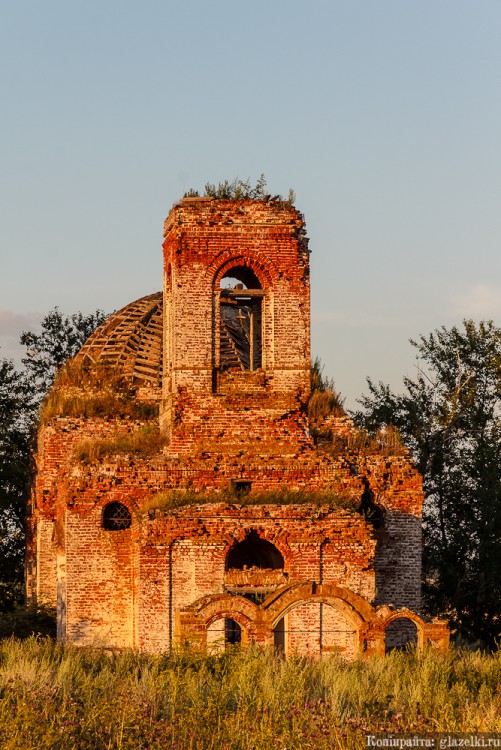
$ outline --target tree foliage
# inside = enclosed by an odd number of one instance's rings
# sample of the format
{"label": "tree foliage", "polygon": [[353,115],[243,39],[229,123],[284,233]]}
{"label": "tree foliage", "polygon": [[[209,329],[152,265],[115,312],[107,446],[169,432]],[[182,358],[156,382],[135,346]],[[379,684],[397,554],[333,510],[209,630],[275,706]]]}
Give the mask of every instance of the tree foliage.
{"label": "tree foliage", "polygon": [[0,363],[0,561],[0,611],[11,608],[21,598],[24,559],[23,548],[23,525],[30,459],[30,431],[34,410],[34,405],[30,383],[24,374],[16,371],[12,362],[4,359]]}
{"label": "tree foliage", "polygon": [[0,360],[0,612],[11,610],[23,600],[24,543],[24,521],[29,489],[31,451],[34,441],[38,408],[43,397],[52,383],[56,372],[68,358],[75,355],[89,335],[107,317],[99,310],[86,317],[80,313],[65,316],[56,307],[42,320],[41,333],[23,332],[20,342],[27,347],[23,370],[18,371],[9,359]]}
{"label": "tree foliage", "polygon": [[425,549],[424,554],[424,590],[428,605],[434,610],[447,614],[460,633],[470,640],[492,645],[501,634],[501,330],[491,321],[476,323],[465,319],[462,328],[441,328],[410,343],[416,348],[420,362],[416,379],[404,378],[405,393],[396,394],[386,385],[368,380],[369,394],[360,400],[364,410],[356,415],[358,423],[372,430],[385,425],[396,426],[423,476],[426,499],[424,510]]}
{"label": "tree foliage", "polygon": [[41,322],[41,333],[23,332],[20,341],[28,350],[22,361],[26,369],[27,376],[38,395],[43,396],[52,384],[56,373],[64,362],[76,354],[90,335],[107,317],[102,310],[98,310],[86,316],[79,312],[68,316],[64,315],[56,306]]}

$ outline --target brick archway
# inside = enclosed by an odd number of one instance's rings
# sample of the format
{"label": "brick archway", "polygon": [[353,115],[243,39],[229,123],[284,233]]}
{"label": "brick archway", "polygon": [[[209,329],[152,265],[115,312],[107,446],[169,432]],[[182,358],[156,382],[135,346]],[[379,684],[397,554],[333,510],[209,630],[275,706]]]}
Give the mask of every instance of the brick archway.
{"label": "brick archway", "polygon": [[179,613],[177,634],[179,641],[205,648],[207,643],[207,628],[218,619],[226,618],[235,620],[242,628],[242,643],[253,641],[265,646],[273,646],[275,629],[282,619],[296,607],[306,604],[325,604],[335,609],[346,621],[354,631],[355,653],[378,654],[385,655],[385,632],[389,624],[399,619],[407,619],[416,626],[418,634],[418,647],[430,646],[440,650],[448,648],[449,633],[446,621],[434,620],[428,624],[417,614],[406,608],[395,610],[387,606],[376,609],[365,599],[346,588],[331,584],[317,584],[310,580],[282,586],[268,596],[260,606],[240,595],[227,593],[203,597]]}
{"label": "brick archway", "polygon": [[[212,306],[213,346],[212,357],[214,365],[220,370],[244,371],[246,377],[250,374],[270,367],[274,337],[269,324],[273,319],[272,311],[273,303],[273,272],[267,259],[261,258],[259,253],[253,252],[245,253],[227,251],[213,262],[206,272],[212,272]],[[225,276],[233,277],[242,282],[233,289],[224,290],[219,287]],[[226,386],[216,382],[213,387],[217,390]]]}
{"label": "brick archway", "polygon": [[384,630],[392,623],[400,619],[406,619],[412,622],[416,626],[418,633],[423,633],[428,625],[417,614],[406,608],[395,611],[392,611],[382,616],[376,613],[378,626]]}
{"label": "brick archway", "polygon": [[256,250],[251,251],[247,254],[227,250],[217,257],[208,267],[206,273],[208,277],[212,277],[214,291],[218,290],[221,280],[232,268],[240,266],[246,267],[253,271],[261,284],[262,289],[269,289],[273,287],[275,281],[276,273],[272,265],[268,259]]}
{"label": "brick archway", "polygon": [[446,650],[449,644],[450,634],[446,621],[435,619],[430,622],[426,622],[414,612],[406,608],[394,610],[384,605],[375,612],[375,616],[370,622],[366,637],[368,642],[372,643],[372,650],[382,655],[385,653],[385,638],[387,629],[389,625],[399,620],[408,620],[416,627],[417,635],[417,647],[421,649],[426,646],[439,650]]}
{"label": "brick archway", "polygon": [[225,594],[204,597],[182,611],[179,616],[177,637],[181,643],[190,643],[205,648],[207,644],[207,632],[209,627],[219,619],[232,619],[242,627],[242,644],[246,644],[250,640],[256,640],[255,625],[259,618],[259,607],[253,602],[239,595]]}
{"label": "brick archway", "polygon": [[286,612],[299,603],[309,601],[329,604],[337,607],[347,614],[351,622],[360,630],[374,615],[374,609],[365,599],[354,593],[349,589],[332,584],[316,584],[312,582],[302,582],[284,587],[276,591],[265,600],[262,605],[268,614],[267,619],[272,622],[277,622]]}
{"label": "brick archway", "polygon": [[215,621],[224,617],[235,620],[242,626],[242,643],[251,640],[264,645],[273,645],[275,627],[285,615],[296,607],[306,604],[325,604],[332,607],[343,616],[355,633],[356,649],[361,649],[368,622],[374,615],[374,610],[368,602],[348,589],[329,584],[318,585],[310,581],[282,586],[266,598],[261,607],[240,595],[224,594],[205,597],[180,612],[178,637],[183,642],[190,642],[204,648],[207,642],[207,628]]}
{"label": "brick archway", "polygon": [[[298,584],[293,584],[282,588],[266,599],[262,606],[265,611],[265,618],[270,632],[274,633],[279,624],[289,615],[294,616],[294,610],[310,605],[325,605],[334,610],[353,632],[352,656],[362,650],[368,621],[373,616],[374,611],[370,604],[364,599],[348,589],[331,584],[318,585],[312,582],[305,582]],[[319,653],[323,653],[327,650],[333,650],[322,646]],[[326,633],[321,633],[323,639]]]}

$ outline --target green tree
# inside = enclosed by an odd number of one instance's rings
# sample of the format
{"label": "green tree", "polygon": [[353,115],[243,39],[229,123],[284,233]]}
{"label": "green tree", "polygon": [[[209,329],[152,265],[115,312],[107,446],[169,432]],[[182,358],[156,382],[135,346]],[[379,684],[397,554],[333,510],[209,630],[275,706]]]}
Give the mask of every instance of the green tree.
{"label": "green tree", "polygon": [[364,411],[356,414],[356,421],[371,431],[388,424],[396,426],[423,476],[426,499],[423,518],[425,537],[424,564],[424,593],[430,609],[446,614],[463,637],[492,646],[501,636],[501,331],[491,320],[476,325],[472,320],[464,320],[462,328],[439,329],[410,343],[417,349],[419,364],[416,379],[404,378],[405,393],[396,394],[386,385],[368,380],[369,395],[359,399]]}
{"label": "green tree", "polygon": [[9,611],[23,600],[24,544],[24,521],[29,490],[31,465],[30,457],[35,437],[38,406],[52,383],[56,372],[67,359],[75,355],[92,332],[106,317],[100,309],[87,316],[77,313],[66,317],[56,307],[42,320],[40,333],[24,332],[21,337],[21,343],[28,348],[23,362],[25,370],[17,371],[10,360],[0,360],[0,611]]}
{"label": "green tree", "polygon": [[42,320],[40,333],[28,332],[22,332],[20,342],[28,351],[22,361],[26,369],[27,376],[39,398],[43,397],[53,382],[56,373],[65,361],[76,354],[93,331],[108,317],[102,310],[98,310],[86,316],[79,312],[68,316],[64,315],[56,306]]}
{"label": "green tree", "polygon": [[9,610],[22,599],[22,590],[24,555],[24,540],[23,527],[30,461],[30,434],[34,411],[34,404],[30,384],[24,374],[16,371],[12,362],[5,359],[0,361],[0,562],[0,611]]}

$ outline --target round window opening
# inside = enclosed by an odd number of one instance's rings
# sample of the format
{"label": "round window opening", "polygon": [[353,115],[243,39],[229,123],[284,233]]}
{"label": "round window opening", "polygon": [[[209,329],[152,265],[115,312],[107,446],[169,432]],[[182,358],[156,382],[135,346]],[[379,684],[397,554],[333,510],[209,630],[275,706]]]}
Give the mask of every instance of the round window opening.
{"label": "round window opening", "polygon": [[118,531],[128,529],[131,525],[131,514],[127,507],[121,503],[117,502],[112,502],[105,506],[103,510],[102,521],[102,525],[105,530],[112,531]]}

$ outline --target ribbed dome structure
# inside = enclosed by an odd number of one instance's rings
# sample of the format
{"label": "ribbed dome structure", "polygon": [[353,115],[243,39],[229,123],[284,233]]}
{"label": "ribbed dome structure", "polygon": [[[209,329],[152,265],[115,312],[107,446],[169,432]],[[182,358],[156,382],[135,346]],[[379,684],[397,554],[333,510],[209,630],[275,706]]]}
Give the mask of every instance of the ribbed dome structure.
{"label": "ribbed dome structure", "polygon": [[101,324],[87,340],[75,359],[95,363],[101,363],[113,366],[135,385],[161,389],[163,328],[162,318],[163,308],[163,296],[161,291],[134,301],[111,315],[105,322]]}

